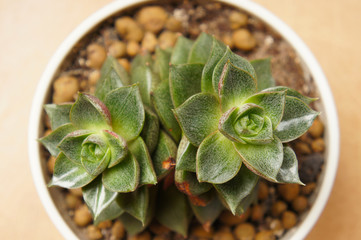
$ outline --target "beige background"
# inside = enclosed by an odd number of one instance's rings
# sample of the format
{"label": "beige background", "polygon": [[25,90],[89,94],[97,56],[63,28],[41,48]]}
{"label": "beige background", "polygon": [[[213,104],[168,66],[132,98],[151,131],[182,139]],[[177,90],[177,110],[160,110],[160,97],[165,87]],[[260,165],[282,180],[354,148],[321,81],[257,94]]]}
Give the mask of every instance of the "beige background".
{"label": "beige background", "polygon": [[[0,239],[63,239],[45,213],[34,187],[29,167],[27,152],[27,127],[31,101],[38,81],[48,61],[59,45],[72,30],[89,15],[111,0],[60,0],[0,0],[0,147],[0,181],[2,192],[0,196]],[[320,219],[308,237],[309,240],[322,239],[361,239],[361,210],[360,206],[361,190],[361,161],[360,156],[361,126],[361,102],[360,93],[361,49],[360,45],[361,33],[361,0],[255,0],[273,12],[293,28],[313,51],[327,75],[337,103],[341,129],[341,155],[338,174],[332,194],[327,206]]]}

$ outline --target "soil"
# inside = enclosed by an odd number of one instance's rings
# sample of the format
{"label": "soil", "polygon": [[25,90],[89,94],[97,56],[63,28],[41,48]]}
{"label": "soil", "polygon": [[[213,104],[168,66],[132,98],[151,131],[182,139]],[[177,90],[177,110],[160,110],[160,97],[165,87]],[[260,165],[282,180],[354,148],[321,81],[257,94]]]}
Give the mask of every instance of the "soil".
{"label": "soil", "polygon": [[[302,214],[305,214],[312,204],[311,197],[323,164],[324,158],[322,144],[320,148],[314,147],[314,141],[323,141],[323,123],[317,120],[322,129],[316,134],[307,133],[298,140],[290,143],[295,150],[299,161],[299,171],[301,180],[305,183],[305,188],[297,185],[277,185],[265,181],[261,183],[258,201],[241,217],[231,217],[229,212],[225,211],[211,228],[211,232],[205,232],[195,220],[190,229],[190,239],[241,239],[242,230],[246,223],[250,224],[254,231],[248,239],[279,239],[287,230],[295,225]],[[203,31],[212,34],[221,40],[225,36],[231,36],[234,29],[231,28],[229,17],[232,12],[236,11],[248,15],[248,23],[242,27],[249,30],[258,44],[250,51],[246,51],[233,47],[234,51],[250,60],[260,58],[271,57],[272,72],[277,84],[291,87],[310,97],[317,97],[317,90],[310,75],[304,70],[299,58],[290,45],[275,32],[259,20],[252,16],[224,4],[207,1],[186,1],[179,3],[168,3],[160,4],[170,16],[172,16],[182,23],[182,29],[180,33],[194,40]],[[98,26],[93,31],[80,41],[68,56],[59,70],[57,76],[74,76],[79,83],[79,91],[93,92],[94,86],[89,79],[92,72],[97,71],[87,66],[87,46],[95,42],[108,50],[113,41],[121,40],[114,27],[115,20],[122,16],[134,17],[141,8],[136,7],[122,12],[108,19]],[[91,239],[117,239],[114,234],[114,221],[103,228],[90,228],[90,222],[79,228],[87,236]],[[157,239],[184,239],[183,237],[166,229],[162,234],[149,227],[142,236],[134,239],[149,239],[157,237]],[[69,216],[73,219],[74,214],[85,203],[77,202],[76,206],[67,204]],[[80,201],[81,197],[73,192],[63,191],[63,200],[67,194],[71,194]],[[95,231],[99,231],[102,235],[91,235]],[[131,56],[122,57],[130,62]],[[48,161],[48,166],[50,170],[52,165]],[[161,32],[155,35],[160,37]],[[271,238],[262,238],[269,235]],[[294,215],[296,220],[292,223]],[[123,234],[125,240],[127,236]]]}

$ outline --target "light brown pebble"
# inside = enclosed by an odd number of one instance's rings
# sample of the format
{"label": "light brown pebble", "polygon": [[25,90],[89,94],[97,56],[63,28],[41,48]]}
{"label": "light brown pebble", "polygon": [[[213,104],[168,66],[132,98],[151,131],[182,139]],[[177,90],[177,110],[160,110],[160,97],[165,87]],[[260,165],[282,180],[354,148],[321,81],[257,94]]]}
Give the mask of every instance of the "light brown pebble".
{"label": "light brown pebble", "polygon": [[77,225],[81,227],[87,226],[92,220],[92,217],[90,212],[85,204],[84,204],[79,207],[79,208],[75,210],[74,217],[74,221],[76,224]]}
{"label": "light brown pebble", "polygon": [[45,137],[51,134],[52,132],[52,130],[51,129],[47,129],[44,134],[44,138]]}
{"label": "light brown pebble", "polygon": [[245,222],[249,217],[251,213],[251,211],[249,207],[246,212],[239,216],[235,216],[229,211],[223,211],[220,216],[220,221],[224,224],[228,226],[232,226]]}
{"label": "light brown pebble", "polygon": [[254,226],[248,223],[242,223],[235,228],[234,233],[238,240],[251,240],[254,238],[255,234],[255,230]]}
{"label": "light brown pebble", "polygon": [[228,46],[232,49],[234,46],[233,40],[232,39],[232,35],[230,34],[226,34],[222,36],[222,41]]}
{"label": "light brown pebble", "polygon": [[174,46],[177,39],[179,35],[170,31],[165,31],[161,33],[158,40],[160,48],[165,49],[169,48]]}
{"label": "light brown pebble", "polygon": [[47,168],[49,173],[53,174],[54,170],[54,169],[56,158],[52,156],[50,156],[47,162]]}
{"label": "light brown pebble", "polygon": [[213,237],[213,240],[235,240],[235,239],[232,233],[231,232],[219,231],[215,233]]}
{"label": "light brown pebble", "polygon": [[45,126],[49,129],[51,129],[51,124],[50,117],[47,115],[45,115],[44,122],[45,122]]}
{"label": "light brown pebble", "polygon": [[285,229],[289,229],[293,227],[297,222],[297,217],[295,213],[291,211],[285,211],[282,215],[282,224]]}
{"label": "light brown pebble", "polygon": [[128,240],[150,240],[151,238],[151,234],[147,231],[145,231],[137,235],[128,237]]}
{"label": "light brown pebble", "polygon": [[235,47],[241,50],[248,51],[252,50],[256,45],[256,40],[252,34],[246,29],[239,29],[234,31],[232,37],[233,43]]}
{"label": "light brown pebble", "polygon": [[130,70],[130,66],[131,66],[128,59],[124,58],[120,58],[122,59],[118,59],[119,64],[122,65],[122,66],[128,73]]}
{"label": "light brown pebble", "polygon": [[58,104],[66,102],[71,102],[74,100],[74,96],[79,90],[79,84],[78,79],[72,76],[62,76],[55,80],[54,84],[53,85],[54,90],[53,97],[53,103]]}
{"label": "light brown pebble", "polygon": [[79,197],[78,197],[71,193],[67,193],[65,199],[65,201],[67,208],[72,209],[78,208],[82,203],[82,202]]}
{"label": "light brown pebble", "polygon": [[169,237],[168,237],[164,235],[157,235],[153,237],[153,240],[169,240]]}
{"label": "light brown pebble", "polygon": [[313,138],[317,138],[321,137],[324,131],[324,126],[322,122],[318,119],[315,119],[315,120],[312,125],[308,131]]}
{"label": "light brown pebble", "polygon": [[88,83],[84,78],[82,81],[81,79],[80,86],[80,90],[83,91],[87,88],[88,84]]}
{"label": "light brown pebble", "polygon": [[98,81],[99,80],[101,75],[99,70],[95,70],[91,72],[88,77],[89,83],[91,86],[95,86]]}
{"label": "light brown pebble", "polygon": [[263,230],[259,232],[258,232],[255,237],[255,240],[275,240],[276,238],[273,232],[269,230]]}
{"label": "light brown pebble", "polygon": [[308,199],[306,197],[302,196],[299,196],[295,198],[292,202],[292,208],[297,212],[301,213],[307,209],[308,205]]}
{"label": "light brown pebble", "polygon": [[200,238],[212,238],[213,234],[212,230],[211,229],[208,233],[201,225],[198,225],[193,228],[192,227],[191,234],[189,235],[194,236]]}
{"label": "light brown pebble", "polygon": [[107,55],[105,48],[99,44],[93,43],[94,44],[90,44],[87,48],[87,59],[86,64],[89,68],[100,69],[106,59]]}
{"label": "light brown pebble", "polygon": [[237,11],[232,11],[229,16],[230,27],[234,30],[239,28],[242,27],[246,26],[248,22],[248,16],[245,14],[241,13]]}
{"label": "light brown pebble", "polygon": [[111,229],[111,234],[113,239],[116,240],[123,238],[125,234],[125,230],[123,224],[118,220],[116,221],[115,221]]}
{"label": "light brown pebble", "polygon": [[97,227],[93,225],[91,225],[87,227],[87,237],[88,235],[89,239],[94,240],[98,240],[102,238],[103,236],[100,229]]}
{"label": "light brown pebble", "polygon": [[153,233],[157,235],[160,235],[165,234],[171,231],[170,230],[170,229],[162,225],[157,222],[152,222],[149,227],[149,230]]}
{"label": "light brown pebble", "polygon": [[261,181],[259,185],[258,194],[258,198],[259,200],[263,200],[267,199],[269,194],[269,190],[267,184],[265,182]]}
{"label": "light brown pebble", "polygon": [[126,44],[124,42],[120,41],[115,41],[110,45],[108,50],[110,55],[116,58],[120,58],[125,56],[126,54]]}
{"label": "light brown pebble", "polygon": [[318,138],[316,139],[311,143],[311,147],[313,151],[319,153],[319,152],[323,152],[325,148],[325,144],[323,139],[322,138]]}
{"label": "light brown pebble", "polygon": [[128,56],[131,56],[132,57],[138,54],[140,50],[140,46],[137,42],[133,41],[129,41],[131,42],[128,42],[126,51],[127,51]]}
{"label": "light brown pebble", "polygon": [[302,186],[301,189],[301,194],[306,195],[308,195],[312,193],[316,187],[316,183],[312,182],[313,183],[307,183],[306,186]]}
{"label": "light brown pebble", "polygon": [[140,25],[142,25],[145,30],[150,32],[157,33],[164,28],[165,24],[167,20],[168,16],[167,12],[162,7],[158,6],[148,6],[150,7],[145,7],[141,9],[138,13],[136,17],[136,19]]}
{"label": "light brown pebble", "polygon": [[287,210],[287,204],[285,202],[281,201],[277,201],[274,203],[273,204],[271,208],[271,212],[272,216],[277,217],[281,216],[282,213]]}
{"label": "light brown pebble", "polygon": [[312,143],[312,140],[308,133],[306,131],[306,133],[302,135],[299,139],[300,140],[305,143],[310,144]]}
{"label": "light brown pebble", "polygon": [[133,41],[140,42],[144,35],[143,31],[136,21],[129,17],[120,17],[122,18],[118,18],[115,22],[115,28],[118,34],[123,38],[128,41]]}
{"label": "light brown pebble", "polygon": [[167,21],[166,20],[165,28],[170,31],[177,32],[181,32],[183,29],[182,22],[177,19],[173,17],[169,17]]}
{"label": "light brown pebble", "polygon": [[251,220],[256,222],[257,221],[261,221],[263,219],[264,211],[261,205],[255,205],[252,207]]}
{"label": "light brown pebble", "polygon": [[282,224],[282,222],[278,219],[273,219],[270,223],[270,228],[276,236],[280,237],[280,235],[281,237],[284,231]]}
{"label": "light brown pebble", "polygon": [[298,153],[303,154],[310,154],[311,152],[311,150],[308,144],[304,142],[297,142],[295,145],[295,149]]}
{"label": "light brown pebble", "polygon": [[283,199],[289,202],[293,201],[299,194],[300,190],[300,185],[296,184],[282,184],[278,185],[278,190]]}
{"label": "light brown pebble", "polygon": [[111,228],[110,227],[112,226],[112,222],[111,220],[108,220],[101,222],[96,226],[99,227],[101,229]]}
{"label": "light brown pebble", "polygon": [[80,188],[76,188],[74,189],[69,189],[70,192],[76,196],[81,197],[83,196],[82,191],[82,189]]}
{"label": "light brown pebble", "polygon": [[141,48],[150,52],[154,52],[156,45],[157,47],[158,41],[154,33],[150,32],[146,32],[143,39],[141,45],[143,47]]}

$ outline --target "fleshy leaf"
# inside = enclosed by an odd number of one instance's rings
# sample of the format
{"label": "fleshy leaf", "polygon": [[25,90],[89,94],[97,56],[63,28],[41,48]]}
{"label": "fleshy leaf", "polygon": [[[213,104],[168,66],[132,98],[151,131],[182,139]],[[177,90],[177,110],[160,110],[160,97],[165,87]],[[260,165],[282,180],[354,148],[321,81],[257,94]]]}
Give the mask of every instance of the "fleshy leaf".
{"label": "fleshy leaf", "polygon": [[109,191],[109,190],[104,187],[101,180],[101,176],[99,176],[94,181],[82,188],[83,196],[84,200],[89,208],[92,214],[94,221],[96,221],[101,214],[114,200],[117,197],[118,193]]}
{"label": "fleshy leaf", "polygon": [[113,131],[122,137],[127,141],[129,141],[137,137],[140,133],[143,127],[144,123],[145,115],[143,106],[137,85],[130,85],[132,86],[122,87],[112,91],[106,96],[105,103],[109,110],[112,118]]}
{"label": "fleshy leaf", "polygon": [[210,190],[212,186],[211,184],[203,182],[203,183],[198,182],[196,174],[192,172],[189,172],[180,170],[176,170],[175,173],[175,180],[177,188],[182,192],[189,196],[196,196],[204,193]]}
{"label": "fleshy leaf", "polygon": [[120,87],[122,87],[129,84],[130,80],[127,72],[121,64],[114,57],[110,56],[108,56],[102,67],[100,79],[98,80],[95,91],[95,96],[101,100],[103,102],[107,93]]}
{"label": "fleshy leaf", "polygon": [[212,48],[212,44],[213,40],[212,36],[203,32],[202,32],[194,43],[189,53],[188,62],[189,63],[198,63],[205,64],[207,61],[210,54],[210,49]]}
{"label": "fleshy leaf", "polygon": [[284,91],[282,92],[264,92],[258,93],[248,98],[245,102],[248,103],[253,103],[257,105],[262,107],[264,109],[265,113],[271,120],[273,129],[277,129],[276,128],[280,122],[284,113],[285,103],[285,93]]}
{"label": "fleshy leaf", "polygon": [[165,129],[172,137],[176,142],[179,142],[181,137],[181,130],[179,126],[171,109],[173,109],[173,103],[171,98],[169,85],[169,81],[164,81],[166,82],[161,83],[152,95],[152,101],[160,121],[164,127]]}
{"label": "fleshy leaf", "polygon": [[205,206],[198,206],[191,203],[190,204],[191,207],[197,219],[203,226],[206,230],[210,230],[210,227],[213,223],[218,217],[224,208],[222,204],[216,196],[213,196],[212,200]]}
{"label": "fleshy leaf", "polygon": [[177,107],[186,101],[190,97],[195,94],[201,92],[201,77],[204,64],[182,64],[180,65],[172,65],[170,68],[170,91],[174,107]]}
{"label": "fleshy leaf", "polygon": [[246,211],[253,202],[254,204],[257,200],[258,192],[258,188],[259,184],[256,184],[256,185],[253,189],[250,194],[243,199],[237,207],[234,213],[237,216],[239,216],[246,212]]}
{"label": "fleshy leaf", "polygon": [[184,64],[188,62],[188,56],[193,44],[193,41],[182,36],[179,36],[176,43],[171,56],[171,64]]}
{"label": "fleshy leaf", "polygon": [[218,129],[218,121],[221,116],[219,102],[216,97],[212,94],[208,93],[199,93],[191,97],[185,102],[180,106],[174,110],[177,119],[185,135],[192,144],[198,147],[202,141],[210,134]]}
{"label": "fleshy leaf", "polygon": [[51,129],[54,130],[62,125],[69,123],[70,123],[70,121],[69,116],[72,105],[73,104],[47,104],[43,106],[45,110],[50,119],[50,121]]}
{"label": "fleshy leaf", "polygon": [[196,160],[197,148],[189,142],[187,138],[183,135],[182,139],[178,147],[176,165],[176,170],[181,170],[193,172],[196,172]]}
{"label": "fleshy leaf", "polygon": [[169,77],[169,71],[170,59],[171,55],[170,51],[166,50],[164,50],[158,47],[155,52],[156,57],[154,67],[153,65],[154,71],[154,72],[158,74],[160,78],[161,81],[168,81]]}
{"label": "fleshy leaf", "polygon": [[238,172],[242,164],[242,160],[235,149],[231,141],[218,131],[217,131],[207,137],[201,144],[197,152],[197,177],[200,182],[207,182],[217,184],[225,183],[234,177]]}
{"label": "fleshy leaf", "polygon": [[293,89],[287,87],[281,86],[274,86],[276,87],[271,87],[263,90],[263,92],[275,92],[286,91],[286,96],[296,97],[297,98],[304,102],[304,103],[309,104],[317,100],[317,98],[310,98],[306,96],[303,95],[297,91]]}
{"label": "fleshy leaf", "polygon": [[146,218],[147,214],[147,210],[149,206],[149,193],[147,185],[139,188],[135,191],[130,193],[123,193],[118,195],[117,200],[118,205],[126,212],[134,217],[138,220],[144,225],[145,225]]}
{"label": "fleshy leaf", "polygon": [[156,147],[158,142],[159,130],[160,129],[159,122],[157,115],[151,110],[147,107],[145,106],[144,111],[145,109],[145,120],[141,135],[142,138],[146,144],[149,152],[151,154],[153,153]]}
{"label": "fleshy leaf", "polygon": [[275,81],[272,76],[271,67],[271,58],[265,58],[263,59],[257,59],[250,62],[254,68],[256,72],[257,77],[257,81],[258,91],[275,86]]}
{"label": "fleshy leaf", "polygon": [[152,160],[154,165],[154,169],[159,180],[160,179],[164,177],[164,176],[168,174],[171,169],[173,169],[175,162],[177,151],[177,147],[173,140],[163,131],[160,131],[158,144],[156,149],[152,156]]}
{"label": "fleshy leaf", "polygon": [[295,183],[299,184],[304,185],[300,180],[299,178],[298,171],[298,163],[296,155],[292,149],[293,148],[287,147],[283,147],[284,156],[282,164],[282,165],[277,175],[277,181],[280,183]]}
{"label": "fleshy leaf", "polygon": [[96,177],[87,173],[87,171],[80,165],[74,163],[70,160],[62,153],[60,153],[57,158],[55,162],[54,171],[53,176],[48,186],[57,186],[70,189],[83,187],[92,181]]}
{"label": "fleshy leaf", "polygon": [[191,208],[190,210],[189,204],[185,195],[180,192],[173,186],[170,186],[167,190],[159,191],[158,200],[157,198],[156,218],[161,224],[176,232],[181,234],[185,237],[187,236],[188,228],[192,215]]}
{"label": "fleshy leaf", "polygon": [[257,83],[253,77],[247,72],[235,66],[228,60],[224,66],[222,74],[219,82],[218,91],[219,96],[221,102],[222,112],[225,112],[231,108],[236,106],[240,106],[245,99],[257,91]]}
{"label": "fleshy leaf", "polygon": [[133,155],[129,152],[125,159],[115,166],[111,168],[106,169],[103,173],[102,181],[105,187],[112,191],[117,192],[130,192],[134,191],[137,187],[139,182],[139,172],[140,172],[138,163]]}
{"label": "fleshy leaf", "polygon": [[219,61],[223,56],[225,53],[226,49],[226,45],[215,38],[213,36],[212,49],[209,58],[203,69],[201,84],[201,86],[202,92],[219,93],[214,91],[212,84],[212,78],[214,69]]}
{"label": "fleshy leaf", "polygon": [[65,136],[61,142],[59,143],[58,148],[66,155],[68,159],[74,162],[74,163],[81,164],[81,153],[82,145],[83,141],[93,132],[86,130],[77,130],[73,132],[72,132]]}
{"label": "fleshy leaf", "polygon": [[227,47],[226,51],[220,61],[219,61],[214,69],[212,79],[212,83],[214,91],[214,92],[218,93],[218,90],[219,82],[221,78],[225,64],[229,61],[236,67],[242,70],[248,74],[254,79],[256,79],[256,75],[255,71],[252,66],[247,60],[236,54],[231,51],[229,47]]}
{"label": "fleshy leaf", "polygon": [[243,136],[242,139],[246,142],[250,144],[265,144],[270,143],[273,139],[273,134],[272,123],[270,119],[266,116],[264,116],[264,122],[263,127],[256,136],[246,136],[248,137]]}
{"label": "fleshy leaf", "polygon": [[76,130],[76,128],[70,123],[69,123],[59,127],[52,132],[47,136],[44,137],[39,140],[46,148],[50,153],[51,155],[56,157],[59,154],[60,150],[58,147],[59,143],[63,140],[66,135]]}
{"label": "fleshy leaf", "polygon": [[152,57],[149,52],[145,51],[135,56],[131,63],[131,76],[133,76],[134,75],[137,70],[138,72],[138,67],[147,66],[151,66],[152,68],[153,62]]}
{"label": "fleshy leaf", "polygon": [[102,222],[108,220],[112,220],[117,218],[123,214],[124,212],[119,206],[115,199],[107,206],[107,207],[103,209],[103,211],[99,213],[98,217],[95,219],[94,220],[94,225],[97,225]]}
{"label": "fleshy leaf", "polygon": [[277,137],[279,137],[282,142],[288,142],[293,140],[303,135],[311,126],[314,120],[319,114],[319,113],[311,109],[311,108],[298,98],[287,96],[284,111],[283,118],[274,132]]}
{"label": "fleshy leaf", "polygon": [[132,141],[129,145],[129,149],[132,153],[136,159],[139,165],[140,169],[140,174],[139,185],[141,186],[145,184],[156,184],[157,182],[157,177],[155,172],[153,166],[147,147],[141,137],[137,137],[136,139]]}
{"label": "fleshy leaf", "polygon": [[260,145],[244,144],[234,143],[235,147],[242,158],[245,165],[252,171],[258,175],[270,181],[277,182],[276,177],[278,172],[281,167],[283,159],[283,149],[282,142],[275,136],[274,139],[271,143],[267,144]]}
{"label": "fleshy leaf", "polygon": [[218,192],[220,196],[226,203],[233,214],[235,214],[237,208],[243,199],[249,195],[255,187],[258,181],[259,177],[252,172],[244,165],[243,165],[236,176],[228,182],[221,184],[215,184],[214,186]]}
{"label": "fleshy leaf", "polygon": [[127,145],[125,140],[114,132],[108,130],[104,130],[103,133],[107,140],[110,150],[111,158],[110,156],[110,161],[108,167],[110,168],[114,166],[124,159],[127,153]]}

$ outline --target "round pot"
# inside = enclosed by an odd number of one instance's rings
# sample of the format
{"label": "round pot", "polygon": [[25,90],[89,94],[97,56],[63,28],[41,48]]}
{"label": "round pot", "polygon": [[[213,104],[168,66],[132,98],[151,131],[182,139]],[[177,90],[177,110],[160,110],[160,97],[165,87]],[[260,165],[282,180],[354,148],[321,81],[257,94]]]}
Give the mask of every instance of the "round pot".
{"label": "round pot", "polygon": [[[283,22],[267,10],[255,3],[248,1],[226,0],[220,0],[223,2],[245,11],[261,20],[267,25],[282,36],[294,49],[303,63],[304,71],[310,74],[314,80],[315,84],[319,90],[319,96],[318,107],[322,112],[321,117],[325,125],[325,141],[326,145],[324,166],[318,181],[317,187],[311,199],[312,205],[310,209],[302,215],[299,223],[285,234],[282,239],[303,239],[310,231],[320,215],[325,206],[331,191],[337,170],[339,151],[339,128],[336,110],[332,94],[326,78],[319,64],[311,52],[302,40]],[[66,57],[78,42],[104,20],[128,7],[151,2],[144,0],[133,0],[131,4],[127,1],[116,1],[109,4],[92,15],[76,28],[61,45],[56,52],[47,66],[37,87],[36,93],[33,100],[29,125],[28,146],[32,174],[40,198],[49,216],[62,235],[67,239],[77,239],[83,235],[71,220],[69,214],[61,214],[67,212],[63,202],[58,200],[61,193],[60,189],[47,187],[48,177],[44,158],[41,147],[37,139],[41,137],[43,133],[43,106],[49,98],[52,81],[59,70]]]}

